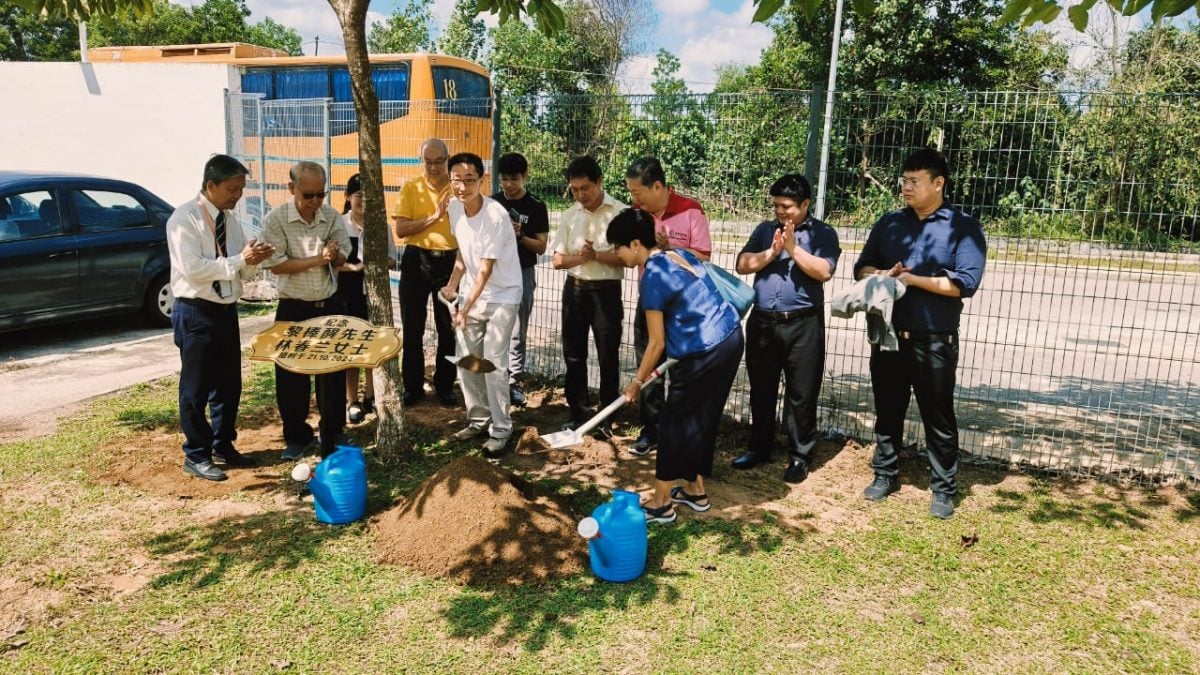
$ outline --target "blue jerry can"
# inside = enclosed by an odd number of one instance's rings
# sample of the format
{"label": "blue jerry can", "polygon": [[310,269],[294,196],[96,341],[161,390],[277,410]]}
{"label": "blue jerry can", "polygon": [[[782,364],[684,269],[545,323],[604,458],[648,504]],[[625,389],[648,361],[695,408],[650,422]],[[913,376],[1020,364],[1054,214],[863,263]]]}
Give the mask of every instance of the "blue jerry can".
{"label": "blue jerry can", "polygon": [[612,582],[627,582],[636,579],[644,572],[647,554],[647,528],[645,516],[636,493],[619,489],[613,491],[613,499],[595,509],[591,517],[580,522],[579,533],[588,539],[591,568],[597,577]]}
{"label": "blue jerry can", "polygon": [[331,524],[345,524],[362,518],[365,513],[367,497],[367,482],[365,468],[365,460],[362,449],[354,446],[339,445],[333,453],[318,463],[309,484],[309,488],[314,498],[315,513],[318,521]]}

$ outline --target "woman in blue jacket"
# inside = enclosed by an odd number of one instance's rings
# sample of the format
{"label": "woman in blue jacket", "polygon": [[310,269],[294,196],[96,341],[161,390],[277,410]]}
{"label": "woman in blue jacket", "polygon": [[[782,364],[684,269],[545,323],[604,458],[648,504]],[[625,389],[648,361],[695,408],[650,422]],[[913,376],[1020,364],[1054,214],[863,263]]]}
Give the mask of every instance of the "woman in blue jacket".
{"label": "woman in blue jacket", "polygon": [[[656,240],[653,216],[639,209],[624,209],[608,224],[607,238],[626,267],[642,267],[640,291],[650,339],[635,377],[623,391],[627,400],[636,402],[641,384],[652,374],[663,353],[679,362],[670,371],[666,401],[659,423],[654,493],[643,504],[648,522],[669,523],[676,519],[673,503],[683,504],[699,512],[712,508],[704,489],[703,476],[711,476],[718,425],[745,347],[737,311],[723,299],[699,260],[686,250],[660,250]],[[679,480],[687,481],[682,487],[674,484]]]}

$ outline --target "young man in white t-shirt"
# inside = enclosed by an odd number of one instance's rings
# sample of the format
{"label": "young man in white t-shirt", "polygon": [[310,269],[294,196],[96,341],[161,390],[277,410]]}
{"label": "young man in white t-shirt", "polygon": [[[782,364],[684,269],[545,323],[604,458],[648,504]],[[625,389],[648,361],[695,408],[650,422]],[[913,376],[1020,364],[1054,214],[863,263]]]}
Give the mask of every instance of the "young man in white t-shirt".
{"label": "young man in white t-shirt", "polygon": [[448,160],[451,190],[454,196],[448,207],[451,230],[459,245],[458,255],[448,284],[440,292],[450,301],[461,295],[462,300],[453,318],[455,328],[463,328],[464,349],[495,364],[495,371],[483,374],[460,370],[469,426],[453,435],[458,440],[489,436],[482,448],[484,455],[494,457],[502,455],[512,434],[507,376],[509,346],[523,291],[521,270],[510,218],[503,206],[480,192],[484,164],[479,156],[461,152]]}

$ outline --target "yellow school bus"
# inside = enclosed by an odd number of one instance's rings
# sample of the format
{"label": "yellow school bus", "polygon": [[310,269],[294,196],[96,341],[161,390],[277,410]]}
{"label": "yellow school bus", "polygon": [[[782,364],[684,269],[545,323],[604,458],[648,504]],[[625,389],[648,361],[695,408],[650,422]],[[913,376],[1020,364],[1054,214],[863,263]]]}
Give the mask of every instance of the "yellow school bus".
{"label": "yellow school bus", "polygon": [[[307,159],[330,166],[331,205],[341,210],[341,191],[348,177],[358,171],[358,132],[345,56],[240,58],[231,63],[240,70],[241,94],[260,94],[258,101],[242,96],[242,106],[255,106],[249,117],[244,110],[241,137],[232,139],[234,148],[241,147],[242,157],[263,166],[253,174],[264,182],[267,207],[276,206],[287,199],[288,168],[298,159]],[[489,168],[492,154],[492,93],[489,72],[477,63],[443,54],[371,55],[371,72],[380,103],[381,151],[389,215],[402,182],[421,173],[420,143],[432,136],[446,141],[451,153],[471,152],[481,156]]]}

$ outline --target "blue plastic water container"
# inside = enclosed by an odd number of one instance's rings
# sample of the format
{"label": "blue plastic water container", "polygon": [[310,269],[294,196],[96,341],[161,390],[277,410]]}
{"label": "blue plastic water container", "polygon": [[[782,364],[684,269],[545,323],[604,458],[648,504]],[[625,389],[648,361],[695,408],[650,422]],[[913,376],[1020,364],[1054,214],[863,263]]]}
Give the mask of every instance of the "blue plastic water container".
{"label": "blue plastic water container", "polygon": [[314,498],[315,515],[318,521],[330,524],[345,524],[362,518],[365,513],[367,498],[367,483],[363,450],[353,446],[339,445],[333,453],[318,463],[309,484],[309,488]]}
{"label": "blue plastic water container", "polygon": [[599,525],[599,535],[589,541],[590,565],[596,576],[607,581],[616,582],[629,582],[641,576],[645,568],[647,553],[647,528],[645,516],[636,493],[619,489],[613,491],[613,499],[595,509],[592,515]]}

